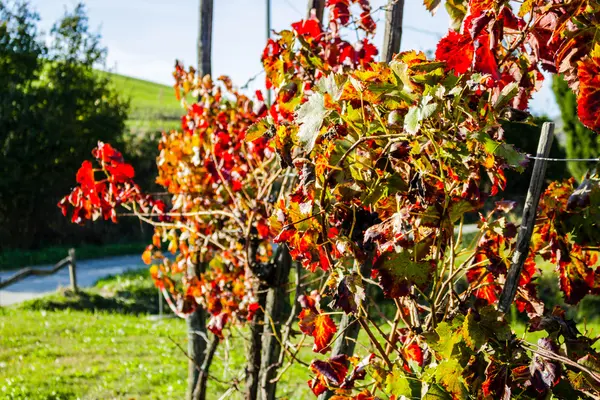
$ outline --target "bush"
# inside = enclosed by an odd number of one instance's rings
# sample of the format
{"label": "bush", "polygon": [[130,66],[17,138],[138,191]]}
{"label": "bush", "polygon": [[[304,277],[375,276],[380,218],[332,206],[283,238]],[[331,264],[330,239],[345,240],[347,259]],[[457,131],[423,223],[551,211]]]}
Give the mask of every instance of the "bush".
{"label": "bush", "polygon": [[57,22],[50,33],[48,42],[37,29],[38,16],[22,1],[0,0],[0,161],[0,249],[16,248],[27,249],[54,244],[101,243],[115,237],[140,236],[129,227],[108,227],[104,224],[83,231],[70,225],[61,216],[56,204],[60,198],[72,185],[72,177],[91,148],[100,140],[118,143],[124,130],[129,104],[121,98],[109,83],[109,77],[95,72],[94,67],[103,64],[107,51],[101,46],[99,35],[90,31],[84,7],[79,5]]}

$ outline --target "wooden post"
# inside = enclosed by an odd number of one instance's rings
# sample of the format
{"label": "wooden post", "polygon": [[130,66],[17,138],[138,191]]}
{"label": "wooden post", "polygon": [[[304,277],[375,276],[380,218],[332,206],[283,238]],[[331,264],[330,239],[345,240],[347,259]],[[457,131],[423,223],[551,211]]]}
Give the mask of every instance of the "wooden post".
{"label": "wooden post", "polygon": [[76,256],[75,249],[71,248],[68,253],[69,253],[69,257],[70,261],[69,266],[69,270],[70,280],[71,290],[76,293],[78,291],[76,275]]}
{"label": "wooden post", "polygon": [[384,42],[382,50],[382,61],[389,62],[392,60],[393,55],[399,52],[401,43],[402,33],[402,25],[404,4],[404,0],[389,0],[385,13],[386,17],[384,35]]}
{"label": "wooden post", "polygon": [[[266,0],[266,36],[267,42],[269,41],[271,32],[271,0]],[[271,89],[267,89],[266,92],[267,96],[266,103],[269,108],[271,105]]]}
{"label": "wooden post", "polygon": [[554,132],[554,123],[545,122],[543,125],[541,134],[538,145],[536,157],[534,165],[529,187],[523,211],[522,221],[518,232],[517,239],[516,248],[513,256],[512,263],[507,275],[506,282],[499,300],[498,309],[501,313],[506,313],[513,302],[516,293],[521,272],[525,261],[528,255],[530,242],[536,218],[536,213],[544,181],[547,164],[547,160],[542,159],[548,157],[552,144]]}
{"label": "wooden post", "polygon": [[[258,398],[260,379],[261,355],[261,350],[263,327],[262,323],[264,319],[263,309],[261,308],[254,313],[253,317],[249,322],[249,332],[250,336],[246,355],[247,359],[246,366],[246,383],[244,397],[245,400],[255,400]],[[262,307],[266,304],[267,286],[261,282],[255,284],[255,293],[257,293],[257,298],[258,304]]]}
{"label": "wooden post", "polygon": [[[188,316],[186,320],[188,340],[188,383],[186,399],[190,400],[199,398],[193,396],[204,395],[201,391],[195,391],[199,385],[200,373],[199,367],[204,365],[207,347],[207,333],[206,322],[207,316],[205,310],[199,306]],[[199,77],[212,74],[211,64],[212,58],[212,33],[213,11],[213,0],[199,0],[199,19],[197,49],[197,72]],[[189,276],[199,276],[205,267],[200,250],[194,255],[195,261],[188,271]]]}
{"label": "wooden post", "polygon": [[199,7],[199,24],[197,48],[197,57],[198,73],[199,77],[212,73],[211,69],[212,31],[213,9],[213,0],[200,0]]}
{"label": "wooden post", "polygon": [[271,382],[277,375],[280,352],[283,350],[277,337],[281,337],[281,328],[286,319],[286,308],[289,307],[289,297],[287,293],[287,287],[292,261],[287,245],[283,245],[279,258],[275,260],[276,266],[273,280],[270,284],[267,294],[265,309],[264,325],[262,336],[262,348],[260,378],[260,386],[261,400],[275,400],[276,388],[277,382]]}
{"label": "wooden post", "polygon": [[311,18],[313,14],[312,15],[313,9],[315,13],[314,15],[319,21],[323,26],[323,19],[325,3],[325,0],[309,0],[308,2],[307,13],[307,19]]}
{"label": "wooden post", "polygon": [[210,335],[212,336],[207,348],[203,363],[201,367],[200,374],[197,384],[193,394],[193,400],[202,400],[206,399],[206,393],[210,367],[218,346],[220,341],[216,335]]}

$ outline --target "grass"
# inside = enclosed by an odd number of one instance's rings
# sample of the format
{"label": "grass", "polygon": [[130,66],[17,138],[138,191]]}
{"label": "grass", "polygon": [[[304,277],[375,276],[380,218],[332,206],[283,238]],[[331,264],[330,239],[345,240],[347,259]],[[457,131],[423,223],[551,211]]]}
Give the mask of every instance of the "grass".
{"label": "grass", "polygon": [[[176,129],[180,127],[180,119],[184,111],[180,103],[175,97],[173,87],[122,75],[110,73],[106,73],[119,92],[126,98],[131,99],[131,108],[127,124],[130,131],[135,132],[143,132],[158,131]],[[192,100],[190,95],[188,100]]]}
{"label": "grass", "polygon": [[[155,290],[145,269],[98,280],[94,288],[84,290],[78,297],[66,291],[25,303],[13,308],[0,309],[0,398],[5,399],[176,399],[183,398],[186,387],[186,358],[181,349],[186,347],[186,327],[183,320],[174,318],[151,322],[143,313],[156,311],[149,304],[156,301]],[[247,329],[234,327],[232,336],[221,342],[212,366],[208,389],[209,399],[217,399],[236,384],[236,380],[244,375]],[[286,370],[278,386],[277,399],[300,399],[313,397],[305,383],[309,378],[308,368],[296,363]],[[518,335],[534,343],[546,334],[542,332],[526,333],[524,324],[517,324],[513,327]],[[308,339],[297,356],[307,363],[316,356],[311,350],[313,339]],[[358,339],[357,352],[366,355],[368,339],[362,329]],[[242,399],[242,393],[233,389],[228,399]],[[587,328],[597,334],[600,324],[588,324]],[[390,328],[383,326],[384,333]],[[243,383],[238,386],[243,391]],[[317,355],[321,359],[328,357]]]}
{"label": "grass", "polygon": [[159,314],[159,308],[156,289],[149,275],[148,268],[126,272],[122,275],[106,277],[98,281],[94,287],[80,290],[76,294],[67,289],[39,298],[34,299],[21,303],[17,307],[23,310],[36,310],[53,311],[62,310],[85,311],[96,311],[129,314]]}
{"label": "grass", "polygon": [[[0,398],[5,399],[148,399],[177,399],[185,397],[187,358],[178,346],[187,347],[185,321],[174,318],[151,322],[143,313],[156,313],[156,292],[146,270],[105,278],[98,281],[95,287],[81,291],[78,295],[65,291],[27,302],[13,308],[0,309]],[[220,345],[211,370],[212,379],[208,387],[209,399],[217,399],[231,387],[231,383],[243,373],[245,362],[245,340],[247,330],[234,328],[235,336],[224,340]],[[278,398],[309,398],[309,391],[305,381],[309,378],[307,370],[296,363],[287,372],[279,385]],[[306,347],[298,356],[308,362],[312,357],[312,352]],[[242,399],[241,393],[233,390],[230,399]]]}
{"label": "grass", "polygon": [[147,243],[116,243],[114,244],[96,245],[64,246],[54,246],[36,250],[5,250],[0,253],[0,270],[9,270],[29,266],[48,264],[54,264],[67,256],[69,248],[74,247],[76,250],[76,259],[81,260],[92,259],[113,256],[136,254],[142,253]]}

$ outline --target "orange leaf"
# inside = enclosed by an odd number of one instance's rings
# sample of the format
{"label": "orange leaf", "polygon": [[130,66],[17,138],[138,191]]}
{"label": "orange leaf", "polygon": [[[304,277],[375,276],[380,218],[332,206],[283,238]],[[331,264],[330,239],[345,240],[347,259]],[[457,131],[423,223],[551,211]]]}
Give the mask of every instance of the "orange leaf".
{"label": "orange leaf", "polygon": [[299,327],[302,332],[314,338],[314,344],[313,351],[320,353],[323,353],[327,351],[329,344],[337,330],[337,327],[329,315],[318,313],[314,308],[304,308],[299,315]]}
{"label": "orange leaf", "polygon": [[142,259],[143,261],[146,265],[150,265],[152,261],[152,253],[153,247],[152,245],[148,245],[142,255]]}

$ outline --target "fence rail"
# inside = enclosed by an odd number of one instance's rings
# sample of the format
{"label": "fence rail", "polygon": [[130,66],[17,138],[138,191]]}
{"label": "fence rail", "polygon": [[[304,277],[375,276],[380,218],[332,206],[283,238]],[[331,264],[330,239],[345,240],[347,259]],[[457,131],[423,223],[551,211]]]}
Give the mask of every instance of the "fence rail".
{"label": "fence rail", "polygon": [[67,266],[69,267],[70,283],[71,289],[76,292],[78,289],[76,279],[76,258],[74,249],[69,249],[69,255],[60,261],[51,269],[37,269],[29,267],[20,270],[6,280],[0,280],[0,289],[2,289],[18,282],[30,276],[44,276],[53,275]]}

